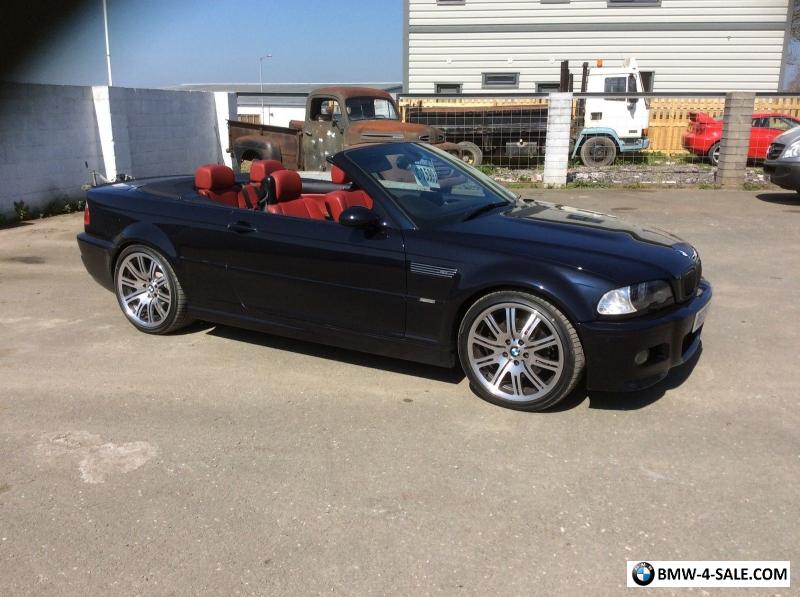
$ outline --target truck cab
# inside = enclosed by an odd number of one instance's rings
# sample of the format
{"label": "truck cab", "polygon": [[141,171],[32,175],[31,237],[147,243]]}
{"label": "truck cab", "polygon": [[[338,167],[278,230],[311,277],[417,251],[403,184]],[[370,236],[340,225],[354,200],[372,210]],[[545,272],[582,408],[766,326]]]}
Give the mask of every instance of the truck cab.
{"label": "truck cab", "polygon": [[649,124],[649,107],[646,98],[625,97],[625,94],[644,92],[641,75],[636,60],[631,58],[619,67],[604,67],[600,60],[597,66],[588,70],[582,90],[591,93],[620,94],[620,97],[589,97],[579,101],[579,123],[583,128],[578,132],[574,147],[573,157],[580,156],[586,166],[603,166],[613,163],[618,153],[642,151],[649,146],[647,131]]}
{"label": "truck cab", "polygon": [[362,144],[405,141],[426,142],[460,156],[459,146],[445,142],[445,134],[435,127],[401,121],[395,99],[388,93],[379,89],[351,86],[333,86],[315,89],[307,98],[305,121],[291,121],[289,128],[250,124],[233,121],[229,122],[230,147],[239,166],[252,159],[275,159],[281,161],[287,168],[308,171],[325,171],[329,166],[327,158],[349,147]]}

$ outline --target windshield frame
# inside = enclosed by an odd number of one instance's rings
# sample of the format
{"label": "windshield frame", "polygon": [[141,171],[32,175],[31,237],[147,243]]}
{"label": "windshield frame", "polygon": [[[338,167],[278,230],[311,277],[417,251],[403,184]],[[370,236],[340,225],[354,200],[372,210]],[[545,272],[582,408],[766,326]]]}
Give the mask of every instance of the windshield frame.
{"label": "windshield frame", "polygon": [[[398,108],[395,103],[391,98],[377,96],[363,95],[361,96],[355,96],[347,97],[344,102],[344,111],[347,115],[348,120],[351,122],[360,122],[372,120],[391,121],[399,121],[400,119]],[[373,102],[381,100],[387,102],[391,107],[394,114],[394,118],[365,118],[353,118],[348,109],[348,104],[352,101],[362,101],[364,100],[370,100]]]}
{"label": "windshield frame", "polygon": [[473,206],[468,210],[457,212],[448,218],[438,219],[434,221],[422,221],[407,210],[396,197],[369,172],[360,165],[356,157],[358,153],[375,149],[375,145],[395,146],[400,145],[412,145],[431,153],[446,162],[456,170],[468,177],[494,197],[485,204],[503,201],[510,207],[518,206],[519,196],[492,179],[488,176],[455,156],[443,150],[425,143],[413,142],[397,143],[373,144],[347,149],[342,153],[363,178],[369,181],[369,186],[379,190],[382,195],[417,229],[431,229],[463,222],[463,218],[479,206]]}

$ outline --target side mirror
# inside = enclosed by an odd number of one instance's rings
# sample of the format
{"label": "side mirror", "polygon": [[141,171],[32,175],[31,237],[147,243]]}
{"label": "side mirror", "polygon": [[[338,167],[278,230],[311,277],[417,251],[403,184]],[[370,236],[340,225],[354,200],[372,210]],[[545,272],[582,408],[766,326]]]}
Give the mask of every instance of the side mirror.
{"label": "side mirror", "polygon": [[344,226],[355,228],[364,228],[377,227],[379,220],[377,214],[368,208],[361,206],[353,206],[343,211],[339,218],[339,223]]}

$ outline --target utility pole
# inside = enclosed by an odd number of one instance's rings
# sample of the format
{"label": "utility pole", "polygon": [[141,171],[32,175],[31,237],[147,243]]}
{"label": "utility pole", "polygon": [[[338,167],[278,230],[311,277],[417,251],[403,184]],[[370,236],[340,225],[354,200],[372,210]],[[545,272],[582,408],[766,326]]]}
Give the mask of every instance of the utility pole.
{"label": "utility pole", "polygon": [[108,18],[107,5],[107,0],[102,0],[104,24],[105,37],[106,59],[107,65],[108,87],[113,85],[112,79],[111,62],[109,38]]}
{"label": "utility pole", "polygon": [[[272,59],[272,54],[268,53],[264,55],[259,57],[259,75],[260,89],[260,93],[263,94],[263,59]],[[261,108],[261,116],[262,124],[264,124],[264,99],[262,94],[260,98]]]}

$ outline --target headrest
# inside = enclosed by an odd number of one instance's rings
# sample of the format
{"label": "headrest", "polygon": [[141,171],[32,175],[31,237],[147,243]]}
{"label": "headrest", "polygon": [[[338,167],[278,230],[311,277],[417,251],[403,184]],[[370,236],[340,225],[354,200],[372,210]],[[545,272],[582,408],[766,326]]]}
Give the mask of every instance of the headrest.
{"label": "headrest", "polygon": [[286,169],[281,162],[277,160],[255,160],[251,163],[250,174],[250,182],[258,184],[262,182],[266,177],[270,176],[273,172]]}
{"label": "headrest", "polygon": [[297,172],[289,170],[280,170],[272,173],[272,177],[275,185],[275,197],[277,202],[280,203],[294,200],[299,198],[302,192],[302,181],[300,176]]}
{"label": "headrest", "polygon": [[225,165],[213,164],[207,164],[197,168],[195,175],[195,185],[198,190],[206,190],[217,191],[229,189],[235,185],[235,176],[233,170]]}
{"label": "headrest", "polygon": [[346,184],[351,182],[350,176],[344,171],[340,168],[335,165],[332,165],[330,173],[332,182],[336,184]]}

